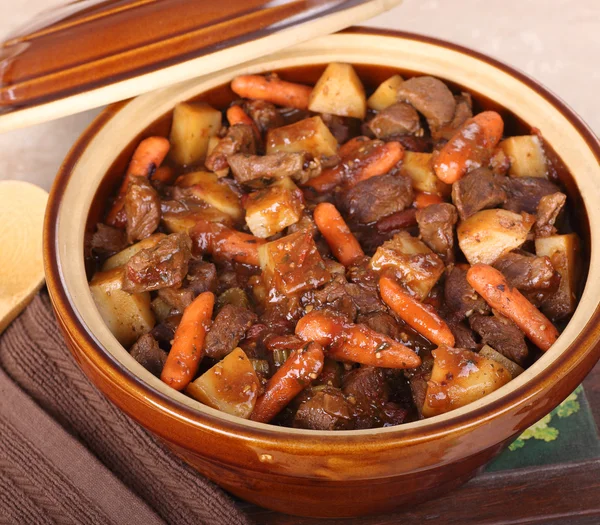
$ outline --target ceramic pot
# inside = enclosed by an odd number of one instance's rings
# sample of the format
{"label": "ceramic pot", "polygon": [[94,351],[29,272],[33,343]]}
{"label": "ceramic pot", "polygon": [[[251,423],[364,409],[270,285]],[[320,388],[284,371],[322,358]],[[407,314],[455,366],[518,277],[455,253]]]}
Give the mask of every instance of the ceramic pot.
{"label": "ceramic pot", "polygon": [[[489,58],[451,44],[409,34],[354,29],[316,39],[262,59],[144,95],[109,107],[98,117],[73,148],[59,172],[50,197],[45,226],[45,259],[47,282],[56,314],[71,352],[86,373],[105,395],[197,470],[241,498],[278,511],[307,516],[350,516],[386,512],[431,498],[466,481],[502,450],[509,440],[548,413],[573,391],[599,359],[600,235],[600,144],[590,131],[567,106],[531,79]],[[98,313],[89,291],[84,264],[84,236],[90,213],[98,213],[100,199],[116,181],[106,177],[121,153],[149,127],[169,113],[177,102],[187,100],[230,81],[234,76],[333,61],[361,64],[391,67],[435,76],[489,99],[524,122],[538,127],[574,178],[565,181],[581,222],[581,230],[591,261],[585,290],[574,316],[554,346],[522,375],[483,399],[448,414],[395,427],[355,431],[307,431],[253,423],[223,414],[167,387],[139,365],[115,339]]]}

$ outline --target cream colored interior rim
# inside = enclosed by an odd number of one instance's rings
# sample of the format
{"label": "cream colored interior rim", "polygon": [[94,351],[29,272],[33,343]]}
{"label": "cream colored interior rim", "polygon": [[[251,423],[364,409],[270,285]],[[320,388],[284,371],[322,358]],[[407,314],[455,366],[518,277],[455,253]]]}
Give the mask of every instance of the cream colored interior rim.
{"label": "cream colored interior rim", "polygon": [[[575,127],[552,105],[532,89],[507,73],[484,61],[437,45],[399,37],[350,34],[338,34],[322,37],[248,64],[147,94],[134,99],[109,121],[93,139],[76,164],[62,200],[58,216],[58,252],[62,277],[66,285],[66,291],[80,317],[104,348],[129,370],[154,388],[187,406],[241,424],[265,426],[259,423],[245,422],[204,406],[192,399],[169,388],[139,365],[114,338],[102,320],[93,302],[86,280],[83,261],[83,243],[84,227],[93,196],[101,179],[113,162],[119,150],[156,119],[170,110],[177,102],[186,100],[201,92],[229,81],[237,74],[251,73],[304,64],[337,61],[385,65],[423,72],[465,85],[499,103],[526,121],[536,125],[561,157],[574,175],[588,211],[591,225],[600,225],[600,166]],[[533,378],[563,354],[569,341],[573,340],[591,317],[600,296],[599,228],[593,228],[590,272],[585,290],[575,315],[555,345],[536,363],[523,374],[501,389],[466,407],[432,419],[410,423],[402,426],[370,430],[321,433],[338,435],[400,432],[404,429],[424,428],[432,421],[440,422],[487,405]],[[272,432],[303,433],[307,431],[269,426]]]}

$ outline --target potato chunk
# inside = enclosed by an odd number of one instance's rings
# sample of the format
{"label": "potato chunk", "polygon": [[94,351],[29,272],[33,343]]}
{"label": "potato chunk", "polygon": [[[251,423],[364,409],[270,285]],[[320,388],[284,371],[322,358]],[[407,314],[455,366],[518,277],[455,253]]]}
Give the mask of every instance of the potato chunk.
{"label": "potato chunk", "polygon": [[178,212],[164,212],[162,218],[162,223],[169,233],[176,233],[187,232],[197,224],[201,220],[223,224],[227,226],[232,226],[232,217],[211,206],[205,205],[189,210]]}
{"label": "potato chunk", "polygon": [[451,186],[442,182],[435,174],[432,164],[432,154],[406,151],[400,169],[400,173],[411,178],[413,187],[417,191],[444,196],[450,195],[451,190]]}
{"label": "potato chunk", "polygon": [[151,298],[148,292],[133,294],[128,293],[122,290],[124,277],[124,270],[121,266],[108,271],[96,273],[90,283],[90,291],[99,312],[113,334],[124,347],[128,348],[142,335],[146,334],[154,327],[155,319],[151,309]]}
{"label": "potato chunk", "polygon": [[579,259],[580,241],[576,234],[557,235],[535,239],[536,255],[541,256],[548,256],[553,266],[561,277],[559,288],[554,294],[543,303],[542,310],[553,321],[561,319],[573,313],[577,302]]}
{"label": "potato chunk", "polygon": [[217,134],[222,124],[222,117],[221,112],[204,103],[191,104],[187,103],[176,104],[173,114],[173,121],[170,135],[171,149],[171,155],[174,161],[181,165],[190,165],[203,162],[207,153],[209,138]]}
{"label": "potato chunk", "polygon": [[524,369],[513,361],[506,357],[489,346],[488,345],[484,345],[479,352],[479,355],[491,360],[498,362],[501,365],[510,373],[512,378],[514,378],[524,372]]}
{"label": "potato chunk", "polygon": [[199,171],[182,175],[176,182],[177,186],[188,188],[195,197],[222,212],[230,216],[235,220],[240,220],[243,216],[243,209],[239,195],[235,192],[224,182],[220,181],[218,175],[214,173],[203,171]]}
{"label": "potato chunk", "polygon": [[258,247],[260,265],[263,273],[263,281],[281,293],[287,295],[316,288],[331,280],[331,274],[326,268],[315,244],[311,233],[303,232],[297,232],[290,235],[262,245]]}
{"label": "potato chunk", "polygon": [[373,94],[367,99],[367,104],[369,108],[377,111],[381,111],[398,102],[397,92],[398,88],[404,81],[400,75],[395,75],[380,84]]}
{"label": "potato chunk", "polygon": [[547,178],[547,167],[546,158],[540,138],[534,135],[518,136],[508,138],[501,142],[500,146],[509,159],[510,163],[508,174],[513,177],[536,177]]}
{"label": "potato chunk", "polygon": [[519,214],[501,209],[490,209],[477,212],[466,220],[461,222],[457,229],[457,234],[459,245],[468,261],[472,265],[477,263],[494,264],[497,259],[522,245],[526,240],[529,232],[535,221],[534,217],[525,213]]}
{"label": "potato chunk", "polygon": [[319,116],[315,116],[289,125],[271,129],[267,132],[266,145],[267,154],[275,153],[279,151],[288,152],[307,152],[314,157],[327,156],[331,156],[337,153],[338,144],[335,138]]}
{"label": "potato chunk", "polygon": [[440,257],[421,241],[413,237],[408,232],[400,232],[380,246],[371,259],[370,265],[373,270],[378,271],[390,266],[394,269],[406,287],[421,300],[425,299],[444,271],[444,265]]}
{"label": "potato chunk", "polygon": [[251,362],[241,348],[236,349],[203,374],[186,388],[186,394],[211,407],[226,413],[246,419],[250,417],[259,393],[259,380]]}
{"label": "potato chunk", "polygon": [[267,188],[256,191],[249,194],[245,204],[246,214],[246,222],[253,235],[260,238],[266,238],[279,232],[300,220],[304,206],[301,192],[290,178],[286,177],[278,180]]}
{"label": "potato chunk", "polygon": [[464,349],[456,349],[445,346],[441,346],[432,352],[434,358],[434,362],[430,381],[428,381],[426,395],[422,411],[423,417],[430,417],[448,412],[473,402],[496,390],[510,381],[513,377],[500,363]]}
{"label": "potato chunk", "polygon": [[162,233],[155,233],[143,240],[128,247],[112,256],[105,261],[102,267],[102,271],[105,272],[125,264],[130,258],[141,250],[155,246],[158,242],[166,237],[166,235]]}
{"label": "potato chunk", "polygon": [[345,63],[330,63],[322,74],[314,88],[309,99],[309,110],[318,113],[325,113],[345,117],[364,119],[366,115],[366,98],[365,91],[360,79],[352,66]]}

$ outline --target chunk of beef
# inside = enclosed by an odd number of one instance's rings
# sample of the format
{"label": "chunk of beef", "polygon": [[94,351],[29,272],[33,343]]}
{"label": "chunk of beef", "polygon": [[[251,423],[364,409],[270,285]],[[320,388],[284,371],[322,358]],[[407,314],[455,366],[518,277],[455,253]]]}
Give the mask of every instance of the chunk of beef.
{"label": "chunk of beef", "polygon": [[339,389],[332,387],[328,387],[315,393],[301,403],[294,417],[293,423],[293,427],[298,428],[317,430],[346,430],[354,428],[353,410],[351,405],[346,399],[344,395]]}
{"label": "chunk of beef", "polygon": [[246,100],[243,104],[245,112],[254,120],[259,130],[263,133],[272,128],[282,127],[286,122],[283,117],[276,107],[276,106],[269,102],[261,100]]}
{"label": "chunk of beef", "polygon": [[381,311],[365,314],[360,314],[357,319],[357,324],[363,324],[375,331],[399,341],[406,339],[407,335],[403,330],[403,328],[396,320],[393,316],[386,312]]}
{"label": "chunk of beef", "polygon": [[161,207],[159,195],[148,180],[142,177],[133,177],[133,181],[129,184],[124,201],[124,207],[126,218],[126,230],[128,243],[132,243],[146,238],[153,234],[160,224],[161,214]]}
{"label": "chunk of beef", "polygon": [[181,313],[189,306],[194,299],[195,296],[192,290],[185,288],[178,288],[171,287],[167,288],[158,289],[158,296],[167,304]]}
{"label": "chunk of beef", "polygon": [[151,334],[145,334],[139,338],[137,342],[133,346],[130,351],[131,356],[146,369],[155,376],[159,377],[163,369],[167,359],[167,352],[161,349],[158,343]]}
{"label": "chunk of beef", "polygon": [[459,322],[455,320],[454,316],[453,316],[445,320],[455,338],[455,348],[463,348],[471,350],[477,350],[479,346],[476,341],[474,332],[465,324],[463,322]]}
{"label": "chunk of beef", "polygon": [[121,251],[127,246],[127,241],[125,232],[122,230],[108,226],[102,223],[97,224],[96,232],[92,235],[90,245],[91,248],[94,252],[105,255],[111,255]]}
{"label": "chunk of beef", "polygon": [[365,224],[377,221],[382,218],[405,209],[411,205],[413,200],[413,193],[411,180],[407,177],[393,173],[370,178],[359,183],[338,197],[339,204],[355,221]]}
{"label": "chunk of beef", "polygon": [[454,117],[456,110],[456,102],[454,96],[445,84],[438,79],[428,76],[423,76],[419,77],[414,77],[402,83],[398,89],[397,94],[398,100],[408,102],[418,111],[425,116],[432,132],[451,122]]}
{"label": "chunk of beef", "polygon": [[289,226],[286,231],[286,235],[289,235],[298,232],[310,233],[313,237],[318,233],[318,229],[311,215],[308,215],[305,211],[299,221]]}
{"label": "chunk of beef", "polygon": [[183,233],[178,233],[169,235],[157,243],[154,247],[142,250],[130,258],[125,267],[125,277],[123,287],[126,292],[137,293],[171,287],[181,287],[188,270],[188,263],[191,256],[191,241],[188,235]]}
{"label": "chunk of beef", "polygon": [[310,178],[317,176],[321,170],[320,163],[305,153],[287,152],[277,152],[269,155],[254,155],[239,153],[231,155],[227,157],[228,162],[235,179],[239,183],[254,187],[265,186],[270,180],[286,177],[290,177],[298,183],[303,184]]}
{"label": "chunk of beef", "polygon": [[431,374],[434,362],[431,352],[426,352],[420,355],[422,362],[421,366],[415,369],[410,369],[403,371],[408,380],[414,404],[418,412],[418,416],[422,418],[422,409],[425,401],[427,389],[427,383],[431,378]]}
{"label": "chunk of beef", "polygon": [[505,179],[504,187],[507,194],[507,200],[503,207],[508,210],[518,213],[522,211],[531,214],[535,214],[542,198],[547,195],[551,195],[560,191],[559,187],[547,179],[536,177],[510,177]]}
{"label": "chunk of beef", "polygon": [[528,349],[524,335],[517,326],[517,325],[507,318],[496,314],[492,316],[486,316],[477,314],[469,317],[469,323],[472,329],[481,336],[482,343],[488,345],[506,357],[523,366],[523,364],[528,355]]}
{"label": "chunk of beef", "polygon": [[347,276],[349,283],[346,288],[349,294],[351,295],[361,314],[368,314],[374,312],[383,311],[387,312],[387,308],[380,299],[378,291],[378,284],[379,278],[378,274],[369,267],[369,258],[364,258],[348,268],[347,272]]}
{"label": "chunk of beef", "polygon": [[379,112],[369,121],[368,126],[376,137],[383,140],[407,134],[417,134],[421,129],[420,122],[420,118],[416,110],[411,105],[404,102],[399,102]]}
{"label": "chunk of beef", "polygon": [[442,257],[446,263],[453,262],[454,258],[454,227],[458,219],[456,208],[452,205],[447,203],[440,203],[431,205],[417,211],[416,215],[416,219],[418,223],[421,238],[431,249]]}
{"label": "chunk of beef", "polygon": [[546,195],[541,198],[537,210],[537,219],[534,228],[536,237],[547,237],[555,234],[557,230],[554,226],[559,214],[564,206],[567,198],[565,194],[559,192],[550,195]]}
{"label": "chunk of beef", "polygon": [[545,256],[540,257],[531,255],[526,255],[514,252],[510,252],[496,261],[493,266],[498,270],[503,273],[510,285],[522,291],[530,291],[542,289],[556,289],[560,280],[560,276],[554,269],[549,257]]}
{"label": "chunk of beef", "polygon": [[357,314],[357,307],[352,297],[347,290],[348,282],[343,274],[333,274],[333,279],[322,287],[306,294],[304,301],[312,305],[317,308],[329,307],[342,314],[351,322],[354,322]]}
{"label": "chunk of beef", "polygon": [[461,220],[465,220],[480,210],[491,208],[501,205],[506,201],[507,195],[504,189],[503,184],[504,177],[495,176],[490,170],[483,168],[478,168],[468,173],[462,178],[452,185],[452,199],[455,206],[457,207]]}
{"label": "chunk of beef", "polygon": [[379,233],[386,233],[408,228],[413,227],[417,225],[416,214],[417,210],[414,208],[409,208],[392,214],[377,221],[376,226]]}
{"label": "chunk of beef", "polygon": [[370,428],[377,426],[382,414],[381,413],[384,404],[388,402],[389,398],[389,390],[382,369],[373,367],[362,366],[351,371],[344,377],[342,390],[346,396],[348,400],[353,406],[356,413],[356,419],[355,428],[359,429]]}
{"label": "chunk of beef", "polygon": [[466,93],[462,93],[458,96],[455,96],[456,108],[454,116],[451,122],[437,130],[432,130],[432,134],[435,139],[450,140],[455,133],[457,129],[461,127],[467,120],[473,116],[472,109],[472,100],[470,94]]}
{"label": "chunk of beef", "polygon": [[321,118],[339,144],[343,144],[356,135],[360,134],[361,120],[357,119],[328,114],[321,114]]}
{"label": "chunk of beef", "polygon": [[212,263],[211,263],[197,259],[191,259],[190,261],[185,283],[185,287],[193,292],[194,296],[207,291],[215,292],[217,287],[218,280],[216,266]]}
{"label": "chunk of beef", "polygon": [[468,270],[455,266],[447,273],[444,290],[445,302],[450,309],[454,312],[454,317],[459,321],[475,313],[485,314],[490,312],[490,308],[480,295],[471,287],[466,278]]}
{"label": "chunk of beef", "polygon": [[229,304],[223,307],[214,320],[206,337],[205,344],[205,351],[207,356],[216,359],[221,359],[234,350],[249,328],[259,320],[255,313],[245,308]]}
{"label": "chunk of beef", "polygon": [[426,153],[431,153],[433,149],[433,141],[429,135],[421,136],[418,137],[413,135],[403,135],[394,139],[400,142],[406,151]]}
{"label": "chunk of beef", "polygon": [[246,124],[236,124],[228,128],[224,137],[218,143],[210,154],[206,157],[205,165],[208,169],[214,172],[228,168],[228,157],[237,153],[242,153],[255,154],[257,148],[255,136],[251,126]]}

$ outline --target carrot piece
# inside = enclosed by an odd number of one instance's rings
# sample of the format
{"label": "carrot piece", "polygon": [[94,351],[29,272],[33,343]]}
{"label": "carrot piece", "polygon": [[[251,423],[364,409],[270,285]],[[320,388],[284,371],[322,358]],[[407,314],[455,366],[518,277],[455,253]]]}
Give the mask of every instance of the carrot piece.
{"label": "carrot piece", "polygon": [[197,297],[184,311],[182,318],[175,332],[172,346],[161,374],[161,380],[173,388],[180,391],[184,389],[191,381],[197,372],[201,360],[204,354],[204,341],[212,315],[215,298],[213,292],[204,292]]}
{"label": "carrot piece", "polygon": [[488,265],[479,263],[472,266],[467,273],[467,281],[484,299],[489,305],[514,322],[534,344],[544,351],[548,350],[559,336],[557,329],[537,308],[516,289],[511,287],[501,272]]}
{"label": "carrot piece", "polygon": [[317,205],[314,211],[314,219],[317,226],[335,256],[344,266],[348,266],[358,259],[365,255],[358,241],[352,233],[339,212],[333,204],[324,202]]}
{"label": "carrot piece", "polygon": [[328,312],[314,311],[309,313],[299,320],[296,327],[296,335],[306,341],[314,341],[328,348],[328,355],[336,360],[354,362],[372,366],[401,369],[418,367],[421,363],[420,357],[409,348],[386,336],[377,332],[362,324],[354,324],[347,322],[343,316]]}
{"label": "carrot piece", "polygon": [[356,154],[359,149],[367,144],[372,141],[366,136],[359,136],[348,140],[345,144],[341,145],[338,151],[338,155],[343,159],[351,156]]}
{"label": "carrot piece", "polygon": [[415,199],[414,204],[417,209],[421,209],[433,204],[438,204],[444,202],[443,198],[441,196],[434,194],[416,191],[415,194]]}
{"label": "carrot piece", "polygon": [[275,77],[268,77],[257,75],[243,75],[235,78],[231,84],[231,89],[239,96],[244,98],[264,100],[281,106],[294,108],[304,110],[308,109],[310,95],[312,91],[311,87],[299,84],[287,82]]}
{"label": "carrot piece", "polygon": [[227,109],[226,115],[229,123],[232,126],[236,124],[244,124],[249,125],[252,129],[256,139],[259,144],[262,140],[261,134],[256,124],[252,118],[238,105],[234,105]]}
{"label": "carrot piece", "polygon": [[158,181],[168,184],[172,183],[175,176],[175,172],[171,167],[167,166],[160,166],[154,173],[150,179]]}
{"label": "carrot piece", "polygon": [[434,171],[438,178],[449,185],[458,180],[471,168],[479,167],[488,162],[503,133],[504,124],[500,115],[493,111],[485,111],[468,120],[459,128],[448,142],[443,146],[433,164]]}
{"label": "carrot piece", "polygon": [[311,342],[302,348],[294,351],[281,367],[268,381],[263,395],[259,397],[250,418],[251,420],[266,423],[270,421],[297,395],[314,380],[318,377],[324,366],[324,355],[321,345]]}
{"label": "carrot piece", "polygon": [[309,180],[305,185],[313,188],[317,191],[322,193],[332,191],[335,187],[343,182],[349,188],[366,179],[388,173],[404,157],[404,149],[399,142],[392,142],[384,143],[371,141],[362,145],[355,144],[337,166],[324,170],[320,175]]}
{"label": "carrot piece", "polygon": [[257,237],[227,227],[217,223],[213,223],[205,220],[198,220],[196,224],[189,232],[191,238],[192,238],[194,250],[199,253],[208,253],[217,258],[228,260],[250,265],[259,266],[258,247],[266,241]]}
{"label": "carrot piece", "polygon": [[410,326],[435,344],[453,347],[455,343],[455,339],[450,329],[443,319],[428,306],[418,301],[408,294],[394,281],[387,277],[382,277],[379,282],[380,292],[383,301],[403,320]]}
{"label": "carrot piece", "polygon": [[122,212],[124,204],[124,198],[133,177],[150,177],[163,161],[170,149],[170,143],[165,137],[153,136],[142,140],[134,152],[114,204],[107,216],[106,223],[112,226],[121,227],[125,227],[125,218]]}

